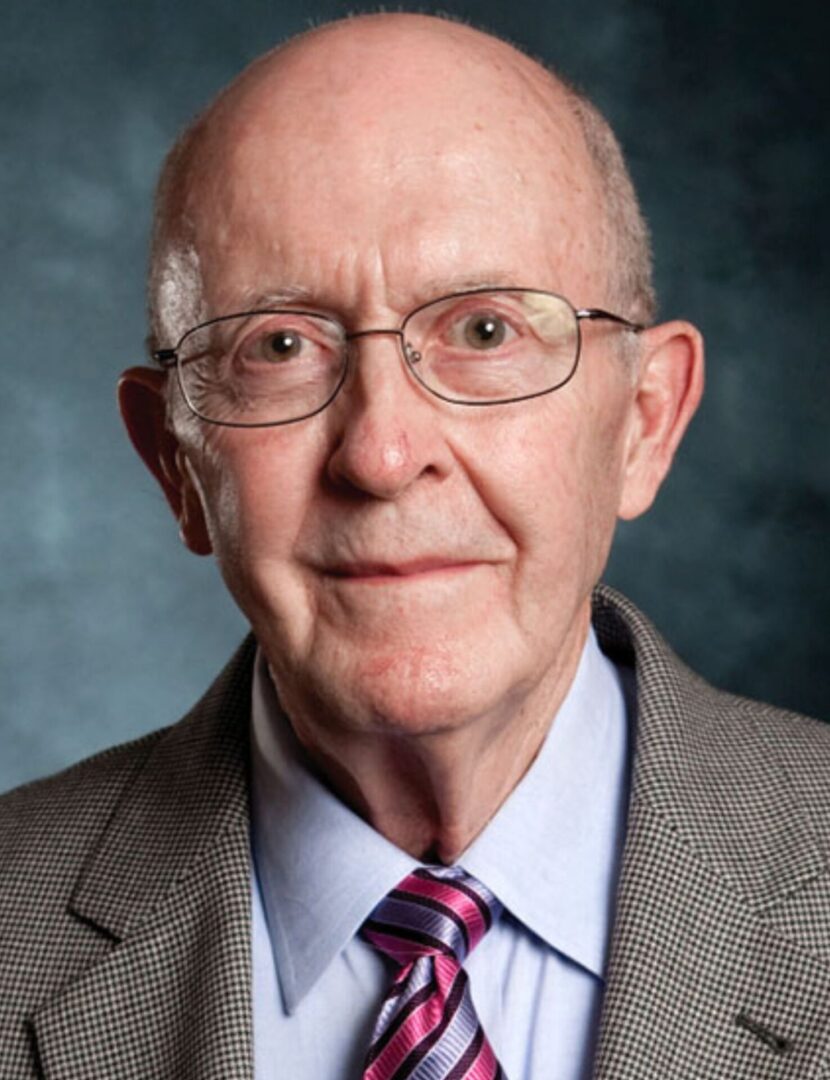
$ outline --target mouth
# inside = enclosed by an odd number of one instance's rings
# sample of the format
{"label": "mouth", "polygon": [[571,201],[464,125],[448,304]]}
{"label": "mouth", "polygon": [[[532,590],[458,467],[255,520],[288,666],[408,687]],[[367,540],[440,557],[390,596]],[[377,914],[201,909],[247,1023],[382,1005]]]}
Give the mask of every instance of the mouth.
{"label": "mouth", "polygon": [[461,561],[438,556],[398,562],[359,561],[340,564],[325,569],[327,576],[348,582],[374,584],[397,583],[409,579],[423,579],[428,577],[458,574],[481,565],[479,561]]}

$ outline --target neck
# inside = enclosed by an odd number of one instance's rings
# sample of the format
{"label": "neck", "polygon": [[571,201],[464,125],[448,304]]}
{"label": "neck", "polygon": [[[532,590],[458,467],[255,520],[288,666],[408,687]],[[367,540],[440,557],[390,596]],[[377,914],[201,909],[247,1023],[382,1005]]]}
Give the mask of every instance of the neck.
{"label": "neck", "polygon": [[476,839],[531,766],[570,687],[578,666],[587,633],[587,626],[562,649],[557,663],[522,700],[470,719],[467,723],[437,732],[411,734],[358,731],[332,723],[310,725],[306,719],[317,711],[303,708],[280,688],[281,696],[306,757],[306,763],[333,792],[392,843],[421,861],[452,864]]}

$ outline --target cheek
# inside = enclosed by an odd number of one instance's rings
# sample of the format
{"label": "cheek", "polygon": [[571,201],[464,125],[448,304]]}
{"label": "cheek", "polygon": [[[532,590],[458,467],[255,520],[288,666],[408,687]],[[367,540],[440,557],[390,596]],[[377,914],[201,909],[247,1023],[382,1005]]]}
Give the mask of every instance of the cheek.
{"label": "cheek", "polygon": [[312,464],[313,451],[302,438],[292,438],[290,429],[235,431],[227,429],[205,442],[197,467],[213,548],[224,573],[252,573],[257,565],[266,562],[273,567],[289,559],[305,515],[316,470]]}
{"label": "cheek", "polygon": [[526,595],[549,598],[553,592],[560,596],[570,585],[581,591],[591,587],[601,573],[613,533],[620,490],[622,450],[622,425],[617,415],[606,409],[592,408],[590,401],[577,394],[538,400],[533,409],[501,421],[489,434],[486,452],[477,459],[493,465],[478,472],[482,497],[516,544],[521,582]]}

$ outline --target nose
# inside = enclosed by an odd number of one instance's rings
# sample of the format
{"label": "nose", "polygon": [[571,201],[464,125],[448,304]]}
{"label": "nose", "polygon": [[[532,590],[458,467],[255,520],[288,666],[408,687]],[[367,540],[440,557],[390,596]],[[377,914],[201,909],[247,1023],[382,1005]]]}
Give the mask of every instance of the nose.
{"label": "nose", "polygon": [[395,500],[419,481],[442,479],[451,468],[451,452],[442,434],[442,408],[410,375],[402,359],[400,331],[391,330],[367,330],[350,335],[350,369],[346,383],[329,411],[334,429],[334,440],[327,467],[328,476],[336,485],[383,500]]}

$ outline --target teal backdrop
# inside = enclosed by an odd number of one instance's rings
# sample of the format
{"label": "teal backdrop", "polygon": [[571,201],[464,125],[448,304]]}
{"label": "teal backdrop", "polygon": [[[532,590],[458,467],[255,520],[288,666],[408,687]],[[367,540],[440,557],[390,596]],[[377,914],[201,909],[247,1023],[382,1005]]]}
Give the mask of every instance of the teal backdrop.
{"label": "teal backdrop", "polygon": [[[143,277],[154,179],[166,148],[183,123],[247,61],[285,35],[346,11],[352,4],[209,0],[150,2],[5,0],[0,40],[1,333],[0,395],[2,626],[0,789],[57,769],[100,748],[175,720],[199,694],[245,631],[212,563],[187,555],[157,490],[128,445],[115,410],[116,374],[143,357]],[[827,5],[703,0],[561,0],[555,3],[449,3],[443,7],[507,36],[557,66],[594,96],[622,137],[653,231],[662,314],[689,317],[706,333],[709,367],[707,396],[658,503],[646,518],[621,528],[607,576],[648,612],[686,660],[712,681],[736,691],[830,718],[828,527],[828,161]]]}

